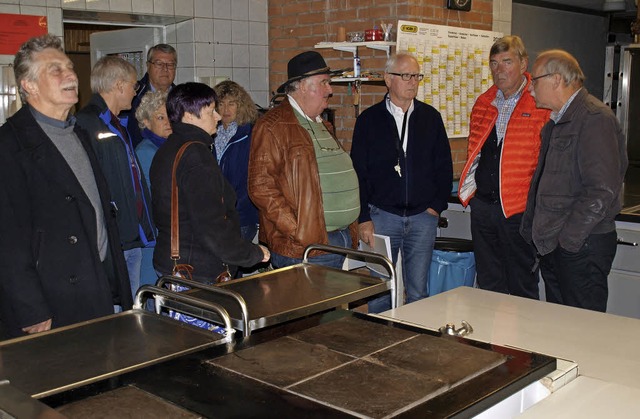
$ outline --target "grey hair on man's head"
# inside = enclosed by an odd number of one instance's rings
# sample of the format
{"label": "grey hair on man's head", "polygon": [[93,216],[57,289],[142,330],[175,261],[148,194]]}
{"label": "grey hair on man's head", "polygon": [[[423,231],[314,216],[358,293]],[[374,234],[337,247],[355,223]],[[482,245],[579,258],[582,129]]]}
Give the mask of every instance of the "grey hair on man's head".
{"label": "grey hair on man's head", "polygon": [[137,78],[137,73],[135,67],[130,63],[119,57],[115,56],[105,56],[99,59],[94,66],[91,72],[91,89],[93,93],[104,93],[112,90],[117,82],[125,80],[129,78]]}
{"label": "grey hair on man's head", "polygon": [[560,74],[566,86],[573,85],[579,87],[583,86],[585,80],[585,76],[576,58],[566,51],[559,49],[550,50],[544,51],[537,56],[536,61],[536,65],[540,65],[544,68],[544,73],[555,74]]}
{"label": "grey hair on man's head", "polygon": [[167,91],[160,91],[152,92],[150,91],[143,96],[139,105],[135,112],[135,116],[141,129],[144,129],[146,126],[143,121],[146,120],[150,120],[157,111],[166,105],[166,101],[168,93]]}
{"label": "grey hair on man's head", "polygon": [[147,62],[153,61],[153,57],[156,52],[160,52],[170,54],[172,54],[177,64],[177,53],[175,49],[175,48],[170,45],[162,43],[163,44],[158,44],[150,48],[147,54]]}
{"label": "grey hair on man's head", "polygon": [[13,65],[15,79],[21,99],[25,103],[29,94],[21,87],[21,80],[35,81],[38,73],[38,68],[34,64],[33,55],[46,49],[51,48],[64,53],[62,41],[59,37],[50,34],[46,34],[40,36],[31,38],[21,45],[21,47],[15,55]]}
{"label": "grey hair on man's head", "polygon": [[396,64],[401,60],[410,59],[414,60],[420,67],[420,63],[418,63],[417,58],[408,51],[399,51],[392,55],[387,59],[385,67],[385,72],[390,73],[395,71]]}
{"label": "grey hair on man's head", "polygon": [[298,80],[290,83],[285,86],[284,92],[285,94],[290,95],[299,89],[300,85],[303,80]]}

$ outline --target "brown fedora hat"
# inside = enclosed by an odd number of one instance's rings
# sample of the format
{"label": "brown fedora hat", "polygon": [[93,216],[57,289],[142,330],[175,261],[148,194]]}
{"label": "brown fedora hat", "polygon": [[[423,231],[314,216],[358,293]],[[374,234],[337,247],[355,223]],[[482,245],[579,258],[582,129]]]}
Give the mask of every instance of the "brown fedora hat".
{"label": "brown fedora hat", "polygon": [[342,72],[342,70],[331,70],[327,65],[323,57],[316,51],[307,51],[294,56],[288,63],[288,80],[280,86],[277,90],[278,93],[283,93],[287,85],[293,82],[312,76],[322,74],[336,74]]}

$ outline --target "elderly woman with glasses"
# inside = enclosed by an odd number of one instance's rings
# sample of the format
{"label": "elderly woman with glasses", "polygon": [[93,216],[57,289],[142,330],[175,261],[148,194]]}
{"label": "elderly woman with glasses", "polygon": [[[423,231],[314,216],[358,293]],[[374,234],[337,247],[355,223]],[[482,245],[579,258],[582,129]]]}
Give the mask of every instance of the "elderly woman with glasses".
{"label": "elderly woman with glasses", "polygon": [[[243,239],[240,234],[240,226],[238,214],[235,208],[236,197],[233,188],[224,177],[212,152],[213,146],[212,135],[216,132],[220,116],[216,110],[217,98],[215,91],[205,84],[191,82],[178,85],[170,91],[167,100],[167,112],[173,131],[165,144],[160,147],[153,160],[150,171],[153,210],[158,230],[158,238],[154,255],[154,268],[163,275],[172,274],[174,262],[193,266],[192,278],[203,283],[213,283],[216,277],[226,269],[233,275],[238,266],[250,266],[270,260],[270,253],[266,248]],[[174,261],[171,256],[171,214],[172,168],[179,149],[187,142],[192,142],[184,151],[176,170],[179,204],[179,259]]]}
{"label": "elderly woman with glasses", "polygon": [[249,153],[250,149],[252,128],[258,117],[256,105],[244,88],[234,81],[226,80],[213,87],[218,97],[217,109],[222,119],[215,137],[215,152],[218,162],[223,174],[233,187],[237,197],[237,208],[240,218],[242,236],[247,240],[253,240],[257,232],[258,226],[258,211],[249,198],[247,186]]}

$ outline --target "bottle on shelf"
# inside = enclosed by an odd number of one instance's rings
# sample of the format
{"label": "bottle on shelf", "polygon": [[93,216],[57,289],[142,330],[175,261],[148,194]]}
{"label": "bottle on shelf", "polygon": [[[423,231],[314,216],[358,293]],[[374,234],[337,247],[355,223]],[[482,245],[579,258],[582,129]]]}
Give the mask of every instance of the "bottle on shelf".
{"label": "bottle on shelf", "polygon": [[361,66],[360,57],[356,54],[354,55],[353,62],[353,76],[356,77],[360,77],[361,73]]}

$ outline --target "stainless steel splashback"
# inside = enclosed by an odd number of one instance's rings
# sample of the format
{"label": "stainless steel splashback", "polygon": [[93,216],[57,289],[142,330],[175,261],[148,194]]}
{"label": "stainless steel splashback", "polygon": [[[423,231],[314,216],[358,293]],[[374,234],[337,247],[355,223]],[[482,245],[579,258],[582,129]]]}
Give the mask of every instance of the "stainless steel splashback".
{"label": "stainless steel splashback", "polygon": [[620,55],[619,78],[616,113],[621,125],[626,138],[629,161],[631,165],[640,165],[640,44],[631,44],[621,48]]}

